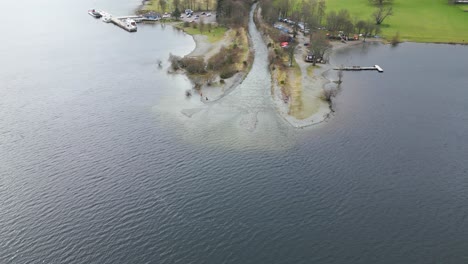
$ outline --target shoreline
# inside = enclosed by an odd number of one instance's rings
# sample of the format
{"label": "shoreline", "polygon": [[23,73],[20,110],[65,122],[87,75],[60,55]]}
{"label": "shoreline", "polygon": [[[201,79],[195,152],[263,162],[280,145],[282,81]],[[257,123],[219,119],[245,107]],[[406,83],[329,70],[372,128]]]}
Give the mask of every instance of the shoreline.
{"label": "shoreline", "polygon": [[[277,113],[283,119],[290,125],[295,128],[302,128],[318,124],[327,120],[333,112],[332,104],[322,99],[323,92],[328,85],[336,85],[328,73],[333,69],[333,64],[316,64],[320,66],[312,70],[314,75],[309,77],[307,68],[313,64],[307,64],[301,66],[301,85],[299,95],[301,108],[308,108],[311,114],[301,119],[291,114],[290,102],[285,102],[283,96],[279,83],[273,76],[270,69],[271,79],[271,99]],[[205,104],[211,104],[221,99],[237,88],[247,76],[250,71],[250,67],[245,71],[240,71],[229,78],[222,81],[218,75],[214,80],[212,85],[202,84],[200,89],[194,89],[196,82],[187,72],[183,71],[173,72],[179,74],[185,74],[193,85],[191,89],[195,96],[200,96],[200,101]],[[231,34],[233,29],[228,29],[220,40],[215,42],[210,42],[207,35],[201,34],[190,34],[182,27],[175,26],[176,22],[168,23],[168,24],[181,30],[186,34],[191,36],[195,44],[195,49],[182,57],[197,57],[202,58],[206,62],[209,58],[218,53],[221,47],[229,45],[233,40]],[[332,45],[331,54],[340,49],[361,44],[362,41],[354,43],[344,44],[340,42],[331,42]],[[297,46],[298,51],[295,55],[297,64],[304,64],[303,59],[304,52],[301,46]],[[270,42],[256,23],[255,24],[256,30],[258,30],[262,36],[265,45]],[[250,35],[247,33],[247,39],[249,43],[249,51],[252,47]],[[141,11],[147,1],[143,0],[138,9]],[[382,42],[382,39],[377,40],[373,39],[368,41],[377,41]],[[258,8],[256,16],[260,16]]]}
{"label": "shoreline", "polygon": [[[303,56],[308,50],[301,45],[298,45],[295,55],[296,62],[301,70],[301,84],[299,94],[300,102],[293,102],[300,105],[301,114],[292,115],[291,110],[292,100],[285,101],[283,97],[283,93],[277,79],[273,77],[273,73],[270,68],[271,80],[271,98],[278,115],[294,128],[303,128],[322,123],[331,117],[333,113],[333,100],[329,102],[323,99],[323,94],[326,89],[337,89],[336,79],[330,74],[334,67],[331,63],[321,64],[316,64],[319,66],[310,70],[313,64],[304,63]],[[218,76],[213,80],[213,84],[203,84],[199,90],[192,89],[196,96],[200,95],[200,101],[205,104],[213,103],[227,95],[239,86],[250,72],[250,67],[245,71],[240,71],[236,73],[231,77],[222,81]],[[179,27],[186,34],[191,36],[195,43],[195,48],[183,57],[200,57],[206,62],[209,58],[218,53],[222,46],[227,46],[232,39],[229,34],[233,29],[228,29],[220,40],[213,43],[209,41],[207,36],[202,34],[191,34]],[[364,42],[359,40],[346,43],[342,43],[337,41],[330,42],[332,46],[329,57],[333,56],[336,51],[346,48],[360,45],[371,42],[388,43],[385,39],[370,38]],[[262,36],[264,43],[270,43],[269,37],[255,24],[256,30],[258,30]],[[252,48],[250,35],[247,32],[247,37],[249,44],[249,50]],[[195,83],[185,71],[184,73],[194,86]],[[143,0],[138,10],[142,9],[147,1]],[[258,8],[255,16],[261,19]],[[436,44],[446,44],[457,45],[457,43],[433,43]],[[175,22],[169,24],[175,27]],[[304,118],[297,117],[305,114]],[[312,113],[309,115],[304,113]]]}
{"label": "shoreline", "polygon": [[[205,83],[200,86],[199,90],[192,88],[192,92],[200,96],[200,101],[205,104],[213,103],[226,96],[241,84],[251,70],[251,64],[246,70],[240,70],[232,76],[226,79],[221,79],[218,72],[210,84]],[[223,47],[227,47],[237,40],[234,35],[235,30],[231,28],[227,29],[222,38],[215,42],[209,41],[208,36],[203,34],[191,34],[184,30],[184,28],[175,26],[177,28],[181,30],[186,34],[192,37],[192,38],[195,43],[195,48],[189,53],[182,57],[196,57],[201,58],[206,62],[212,57],[218,54]],[[246,36],[248,44],[249,42],[248,53],[246,60],[251,56],[250,47],[251,40],[247,30],[244,29]],[[196,82],[191,76],[184,71],[177,72],[188,77],[193,86],[195,86]],[[171,25],[174,26],[175,22]]]}
{"label": "shoreline", "polygon": [[[200,89],[200,90],[195,93],[200,93],[200,101],[206,104],[214,103],[227,95],[242,83],[249,71],[245,72],[238,72],[228,79],[223,79],[223,83],[221,83],[221,79],[218,75],[213,82],[216,83],[211,85],[203,84]],[[231,30],[230,28],[225,34],[221,40],[214,43],[211,43],[206,35],[198,34],[190,34],[184,31],[186,34],[191,36],[195,43],[195,49],[183,57],[201,57],[205,62],[211,57],[217,54],[223,46],[227,46],[230,40],[229,33]],[[186,73],[184,73],[189,79],[194,86],[195,84]]]}

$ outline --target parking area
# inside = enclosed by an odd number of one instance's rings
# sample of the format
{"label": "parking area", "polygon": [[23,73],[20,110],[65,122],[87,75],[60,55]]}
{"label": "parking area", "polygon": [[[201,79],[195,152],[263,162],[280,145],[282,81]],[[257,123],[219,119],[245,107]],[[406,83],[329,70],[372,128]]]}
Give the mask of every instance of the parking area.
{"label": "parking area", "polygon": [[216,21],[216,12],[210,11],[201,11],[199,12],[194,12],[190,15],[188,15],[184,13],[182,14],[180,19],[185,22],[198,22],[203,21],[203,23],[215,23]]}

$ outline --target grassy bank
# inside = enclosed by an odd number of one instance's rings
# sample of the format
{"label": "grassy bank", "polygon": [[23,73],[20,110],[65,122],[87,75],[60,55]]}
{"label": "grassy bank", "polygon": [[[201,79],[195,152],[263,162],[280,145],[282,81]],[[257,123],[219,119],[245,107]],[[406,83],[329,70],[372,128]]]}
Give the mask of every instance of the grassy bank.
{"label": "grassy bank", "polygon": [[187,34],[191,35],[195,35],[199,34],[207,36],[210,43],[214,43],[220,41],[224,36],[227,30],[227,28],[222,26],[213,26],[209,31],[205,25],[205,29],[201,31],[200,30],[199,28],[193,28],[192,26],[184,27],[184,23],[180,23],[174,26],[181,29],[185,31]]}
{"label": "grassy bank", "polygon": [[[448,5],[446,0],[395,0],[393,5],[394,15],[387,18],[381,28],[383,36],[389,39],[398,32],[402,40],[418,42],[466,43],[468,43],[468,12],[463,12],[468,6],[456,5]],[[369,4],[368,0],[326,0],[327,6],[327,11],[343,9],[348,9],[353,17],[360,19],[370,19],[375,7]]]}

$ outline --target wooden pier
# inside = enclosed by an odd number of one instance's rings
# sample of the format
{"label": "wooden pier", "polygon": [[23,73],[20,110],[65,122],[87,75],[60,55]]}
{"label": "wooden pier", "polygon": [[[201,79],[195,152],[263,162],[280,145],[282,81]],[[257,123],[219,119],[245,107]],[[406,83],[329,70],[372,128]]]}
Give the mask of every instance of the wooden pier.
{"label": "wooden pier", "polygon": [[379,72],[383,72],[383,70],[379,65],[375,65],[372,67],[368,67],[356,66],[344,67],[334,68],[334,70],[352,71],[358,71],[371,70],[375,70]]}

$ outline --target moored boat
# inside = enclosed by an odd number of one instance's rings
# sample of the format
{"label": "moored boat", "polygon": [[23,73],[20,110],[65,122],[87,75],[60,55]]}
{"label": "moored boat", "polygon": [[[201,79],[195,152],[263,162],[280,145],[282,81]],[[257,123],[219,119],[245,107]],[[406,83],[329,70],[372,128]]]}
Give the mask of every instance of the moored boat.
{"label": "moored boat", "polygon": [[94,9],[90,9],[92,10],[88,10],[88,14],[96,18],[101,18],[102,16],[100,12]]}
{"label": "moored boat", "polygon": [[131,32],[133,32],[137,31],[137,26],[136,22],[132,19],[129,19],[129,18],[125,20],[125,25],[127,30]]}
{"label": "moored boat", "polygon": [[109,15],[107,16],[103,16],[102,21],[106,23],[110,23],[111,22],[111,18],[113,18]]}
{"label": "moored boat", "polygon": [[111,14],[105,12],[101,12],[102,17],[102,21],[106,23],[110,23],[111,21],[112,15],[109,15]]}

